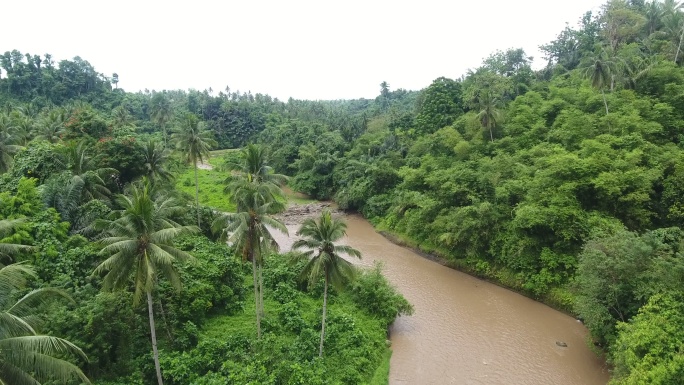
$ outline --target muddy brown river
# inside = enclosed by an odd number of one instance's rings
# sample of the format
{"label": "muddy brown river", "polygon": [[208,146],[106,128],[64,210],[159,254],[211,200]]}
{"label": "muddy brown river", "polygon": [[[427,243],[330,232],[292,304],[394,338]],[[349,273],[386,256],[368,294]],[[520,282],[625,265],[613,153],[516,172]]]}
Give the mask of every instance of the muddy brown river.
{"label": "muddy brown river", "polygon": [[[377,261],[384,263],[383,273],[414,306],[414,315],[398,318],[391,329],[392,355],[389,381],[391,385],[453,384],[524,385],[605,385],[609,378],[605,363],[588,348],[585,340],[587,332],[583,325],[573,318],[521,295],[446,267],[424,258],[410,250],[392,243],[376,232],[370,224],[360,216],[348,215],[346,219],[348,227],[344,242],[361,251],[364,258],[357,264],[370,267]],[[294,239],[278,236],[282,249],[289,249]],[[298,226],[291,222],[288,226],[291,235],[295,234]],[[566,342],[567,347],[557,346],[556,341]]]}

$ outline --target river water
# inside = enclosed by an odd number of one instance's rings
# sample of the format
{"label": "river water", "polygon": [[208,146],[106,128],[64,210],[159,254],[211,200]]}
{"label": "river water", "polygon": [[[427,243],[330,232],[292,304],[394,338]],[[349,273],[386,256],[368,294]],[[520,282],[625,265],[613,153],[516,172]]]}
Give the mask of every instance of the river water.
{"label": "river water", "polygon": [[[384,265],[383,273],[389,280],[414,306],[414,315],[397,318],[391,329],[392,354],[390,370],[390,385],[454,384],[523,385],[605,385],[609,378],[605,363],[590,350],[585,343],[587,332],[583,325],[573,318],[521,295],[446,267],[424,258],[410,250],[392,243],[376,232],[370,224],[359,215],[344,216],[348,224],[347,235],[343,242],[361,251],[363,258],[356,264],[371,267],[377,260]],[[294,239],[277,236],[283,250],[288,250]],[[295,235],[298,225],[288,225],[291,235]],[[557,346],[556,341],[566,342],[567,347]]]}

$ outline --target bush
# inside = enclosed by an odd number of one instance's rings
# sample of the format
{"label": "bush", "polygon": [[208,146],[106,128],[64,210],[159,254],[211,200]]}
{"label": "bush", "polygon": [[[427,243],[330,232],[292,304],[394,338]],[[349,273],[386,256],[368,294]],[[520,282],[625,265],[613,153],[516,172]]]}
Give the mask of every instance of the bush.
{"label": "bush", "polygon": [[372,270],[362,272],[352,284],[351,293],[354,300],[359,306],[370,314],[381,319],[384,324],[388,326],[393,322],[395,318],[401,315],[411,315],[413,312],[413,308],[407,300],[396,291],[381,273],[382,265],[377,262]]}

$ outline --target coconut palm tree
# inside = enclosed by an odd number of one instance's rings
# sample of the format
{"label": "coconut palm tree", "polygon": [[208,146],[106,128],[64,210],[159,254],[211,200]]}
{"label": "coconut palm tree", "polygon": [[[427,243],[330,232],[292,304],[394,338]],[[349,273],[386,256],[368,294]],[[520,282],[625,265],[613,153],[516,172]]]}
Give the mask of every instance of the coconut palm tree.
{"label": "coconut palm tree", "polygon": [[501,103],[501,99],[493,95],[490,90],[485,90],[480,94],[478,102],[479,110],[477,117],[483,127],[489,131],[491,143],[493,140],[493,130],[499,123],[501,121],[502,113],[500,109]]}
{"label": "coconut palm tree", "polygon": [[343,220],[333,219],[330,211],[325,210],[317,221],[311,218],[304,221],[297,233],[302,239],[297,240],[293,245],[293,250],[304,249],[307,250],[297,255],[294,259],[303,259],[307,261],[300,275],[301,279],[307,279],[310,286],[323,276],[324,282],[324,289],[321,333],[319,351],[319,357],[322,357],[327,309],[327,295],[329,283],[338,289],[342,289],[355,277],[355,270],[352,264],[341,256],[343,254],[360,258],[362,254],[357,250],[347,245],[335,245],[336,242],[346,235],[346,224]]}
{"label": "coconut palm tree", "polygon": [[644,15],[646,19],[646,28],[649,36],[658,30],[662,24],[662,20],[661,20],[665,13],[663,9],[661,1],[654,0],[646,4],[645,13]]}
{"label": "coconut palm tree", "polygon": [[62,136],[65,132],[65,126],[67,118],[66,112],[63,110],[53,109],[34,126],[35,130],[34,129],[35,138],[53,143],[60,141]]}
{"label": "coconut palm tree", "polygon": [[198,168],[197,161],[202,162],[209,157],[209,152],[212,147],[216,145],[216,141],[213,139],[211,131],[205,129],[203,125],[194,114],[187,114],[182,121],[180,126],[172,136],[172,139],[175,143],[178,150],[186,157],[187,161],[193,165],[195,176],[196,198],[198,228],[200,225],[199,193],[198,182]]}
{"label": "coconut palm tree", "polygon": [[[287,176],[274,173],[272,168],[267,163],[267,153],[265,148],[258,145],[250,144],[241,150],[239,161],[228,162],[223,166],[231,172],[224,182],[226,185],[224,192],[233,195],[235,191],[243,189],[244,183],[249,183],[258,186],[257,190],[264,202],[274,202],[269,206],[270,214],[275,214],[281,211],[286,207],[282,204],[278,204],[274,201],[284,202],[285,200],[281,187],[287,180]],[[258,289],[259,297],[257,303],[257,311],[259,316],[263,317],[264,313],[263,304],[263,278],[262,274],[263,268],[262,261],[260,258],[256,260],[256,270],[258,278]]]}
{"label": "coconut palm tree", "polygon": [[[13,256],[18,253],[24,251],[29,251],[33,248],[30,246],[11,243],[0,242],[0,263],[8,262],[7,263],[13,262]],[[25,222],[25,217],[20,219],[6,219],[0,220],[0,239],[6,237],[16,226]]]}
{"label": "coconut palm tree", "polygon": [[123,127],[134,126],[135,120],[126,107],[122,106],[117,106],[112,112],[112,118],[115,125],[119,127]]}
{"label": "coconut palm tree", "polygon": [[162,93],[155,93],[152,97],[150,103],[150,116],[160,127],[162,131],[164,143],[168,145],[168,137],[166,129],[166,124],[170,121],[173,112],[169,101],[167,97]]}
{"label": "coconut palm tree", "polygon": [[236,205],[237,213],[225,213],[214,221],[212,225],[212,231],[221,233],[221,240],[230,242],[235,245],[244,261],[251,261],[252,265],[256,315],[257,337],[261,338],[261,317],[263,313],[263,285],[261,281],[261,268],[263,261],[263,255],[272,250],[278,250],[278,245],[270,232],[269,227],[287,234],[287,229],[283,223],[271,217],[272,213],[281,211],[284,205],[282,201],[272,199],[272,192],[266,184],[259,184],[253,183],[248,180],[233,181],[231,195],[231,199]]}
{"label": "coconut palm tree", "polygon": [[15,134],[18,138],[18,142],[23,146],[24,146],[30,141],[31,135],[34,129],[35,123],[34,119],[26,116],[21,116],[23,117],[18,118],[15,125]]}
{"label": "coconut palm tree", "polygon": [[164,167],[169,158],[169,152],[164,145],[154,140],[149,140],[143,144],[143,154],[145,161],[145,170],[146,176],[153,184],[162,181],[170,181],[174,176]]}
{"label": "coconut palm tree", "polygon": [[249,144],[242,149],[241,148],[239,161],[230,161],[225,163],[224,166],[227,170],[231,171],[231,175],[225,181],[227,185],[233,180],[242,178],[247,179],[254,183],[269,183],[279,187],[285,184],[288,178],[284,175],[274,173],[273,169],[268,164],[268,159],[266,147],[254,144]]}
{"label": "coconut palm tree", "polygon": [[91,155],[90,148],[92,147],[87,140],[83,140],[75,146],[71,146],[67,148],[66,152],[62,154],[58,160],[63,168],[70,171],[75,179],[79,179],[83,184],[83,200],[88,201],[93,199],[108,200],[111,195],[110,191],[106,186],[105,179],[110,178],[119,173],[116,169],[104,167],[100,167],[101,154]]}
{"label": "coconut palm tree", "polygon": [[613,61],[609,58],[605,48],[598,53],[588,58],[584,67],[584,74],[591,82],[592,87],[600,90],[602,95],[606,112],[606,116],[609,112],[605,94],[605,88],[612,83],[614,68],[615,66]]}
{"label": "coconut palm tree", "polygon": [[28,265],[17,263],[0,268],[0,384],[25,385],[34,385],[49,381],[57,381],[57,383],[66,383],[75,378],[79,378],[82,383],[90,384],[89,380],[77,366],[61,358],[66,354],[72,354],[88,360],[82,350],[67,340],[37,333],[30,321],[33,312],[36,306],[46,302],[50,294],[66,295],[58,291],[46,288],[34,290],[17,300],[17,293],[25,291],[29,277],[34,278],[38,276]]}
{"label": "coconut palm tree", "polygon": [[169,218],[182,211],[183,207],[176,204],[175,200],[161,196],[156,196],[149,183],[144,179],[139,185],[131,185],[129,195],[118,195],[116,201],[122,209],[114,212],[112,220],[101,220],[96,222],[96,228],[103,230],[104,238],[100,240],[102,247],[100,254],[108,257],[93,272],[97,275],[104,275],[103,290],[128,289],[133,282],[134,294],[134,306],[138,305],[144,294],[147,300],[150,328],[156,373],[159,385],[163,384],[159,360],[153,309],[153,298],[152,293],[160,275],[165,276],[175,288],[180,289],[181,282],[173,262],[191,260],[193,256],[174,247],[173,240],[179,236],[198,232],[199,228],[192,226],[182,226]]}
{"label": "coconut palm tree", "polygon": [[11,168],[13,162],[14,156],[22,147],[18,144],[21,139],[17,134],[14,126],[9,116],[5,114],[0,114],[0,173],[3,173],[7,171]]}

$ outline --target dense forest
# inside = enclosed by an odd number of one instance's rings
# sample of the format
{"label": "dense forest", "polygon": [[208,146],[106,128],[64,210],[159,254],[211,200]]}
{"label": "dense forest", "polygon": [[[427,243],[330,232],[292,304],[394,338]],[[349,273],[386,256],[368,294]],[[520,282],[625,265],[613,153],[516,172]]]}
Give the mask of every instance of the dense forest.
{"label": "dense forest", "polygon": [[[286,104],[262,95],[185,91],[129,93],[117,88],[117,75],[106,77],[81,58],[53,63],[51,57],[23,54],[15,50],[2,55],[0,86],[0,334],[0,384],[211,384],[274,384],[387,383],[389,364],[388,327],[398,315],[412,313],[411,305],[385,280],[379,267],[361,272],[343,257],[362,257],[358,251],[338,243],[346,232],[345,222],[326,213],[302,223],[293,252],[279,255],[273,232],[288,232],[276,215],[285,209],[287,198],[282,188],[288,177],[273,171],[264,145],[245,145],[266,128],[273,116],[312,116],[320,104],[290,101],[294,108],[288,113]],[[198,164],[208,163],[222,170],[213,205],[200,204]],[[210,155],[210,149],[243,147],[241,151]],[[338,114],[347,116],[343,105]]]}
{"label": "dense forest", "polygon": [[[0,59],[0,229],[2,237],[0,281],[0,348],[17,335],[34,335],[33,315],[23,313],[25,293],[53,294],[51,301],[41,300],[40,332],[56,336],[57,376],[88,378],[99,384],[152,383],[157,377],[149,343],[150,328],[143,319],[158,313],[159,360],[167,384],[264,383],[369,383],[386,350],[384,331],[396,315],[410,312],[410,306],[388,286],[378,270],[363,273],[329,292],[324,276],[302,283],[298,276],[312,268],[302,261],[253,248],[269,235],[234,237],[253,223],[268,223],[283,206],[282,182],[317,199],[334,199],[342,209],[363,213],[377,228],[402,238],[406,243],[444,258],[450,265],[514,289],[578,316],[588,327],[593,342],[613,366],[613,384],[678,384],[684,376],[684,263],[682,246],[684,215],[684,11],[676,1],[611,0],[596,14],[588,13],[541,48],[548,62],[544,69],[534,70],[531,57],[521,49],[498,50],[459,79],[437,78],[422,91],[394,90],[384,81],[375,100],[288,101],[229,90],[127,92],[117,87],[119,76],[101,74],[79,57],[54,63],[51,57],[8,51]],[[226,195],[216,192],[233,213],[221,217],[214,204],[200,204],[196,164],[205,159],[208,149],[235,149],[220,161],[227,171]],[[117,266],[110,258],[136,250],[115,244],[125,238],[138,239],[135,232],[163,232],[152,242],[163,244],[154,273],[142,265]],[[136,210],[148,210],[150,227],[135,228]],[[320,359],[317,329],[326,325],[325,352]],[[327,322],[320,322],[320,298],[330,298]],[[0,367],[7,368],[15,357],[0,351]],[[323,217],[309,229],[336,225]],[[249,167],[267,161],[263,175]],[[31,320],[12,325],[10,318]]]}

